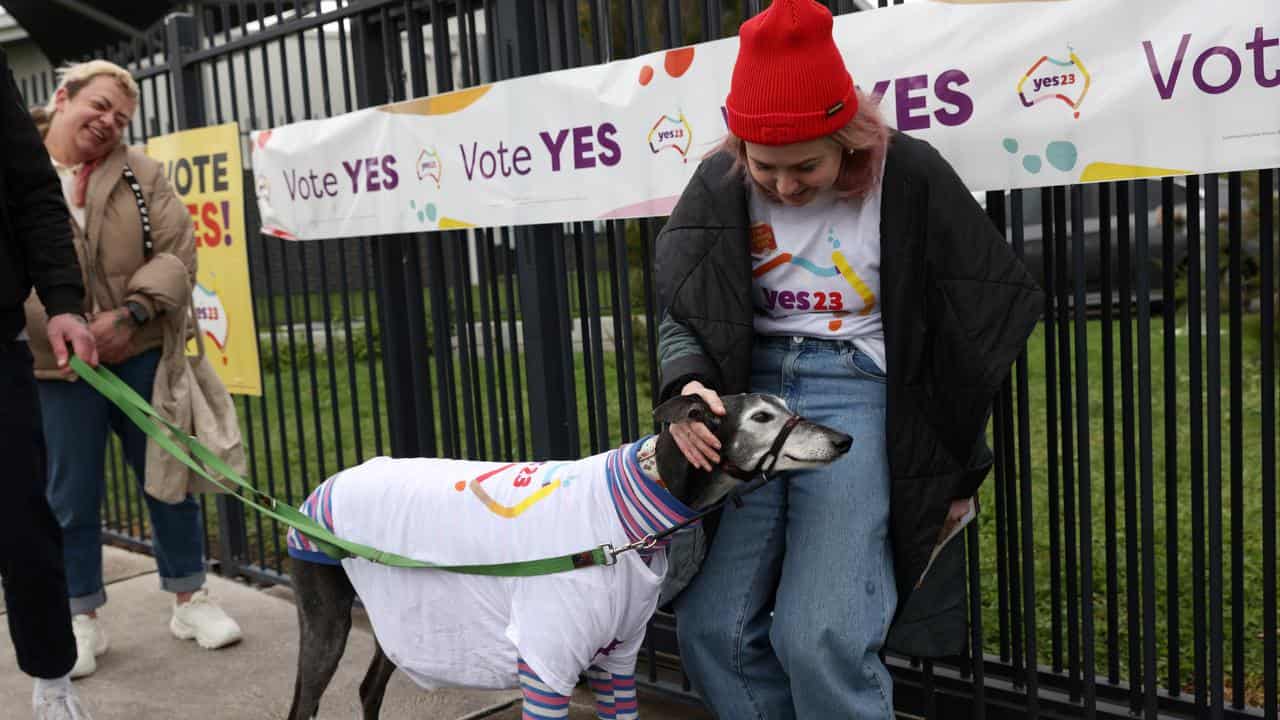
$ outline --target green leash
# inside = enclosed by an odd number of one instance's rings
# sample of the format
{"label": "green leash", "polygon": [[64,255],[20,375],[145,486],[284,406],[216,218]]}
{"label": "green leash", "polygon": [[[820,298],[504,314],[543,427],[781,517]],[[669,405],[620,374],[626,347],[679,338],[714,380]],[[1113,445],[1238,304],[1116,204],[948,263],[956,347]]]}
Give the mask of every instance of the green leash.
{"label": "green leash", "polygon": [[433,569],[465,574],[508,577],[527,577],[552,574],[588,567],[613,565],[620,553],[645,547],[646,538],[617,549],[608,544],[578,553],[527,561],[482,565],[440,565],[379,550],[341,538],[296,508],[280,502],[255,488],[223,461],[182,429],[167,420],[121,379],[105,367],[93,368],[74,355],[69,363],[77,375],[121,409],[127,417],[162,447],[199,475],[261,513],[294,529],[311,539],[327,555],[336,560],[354,557],[393,567]]}

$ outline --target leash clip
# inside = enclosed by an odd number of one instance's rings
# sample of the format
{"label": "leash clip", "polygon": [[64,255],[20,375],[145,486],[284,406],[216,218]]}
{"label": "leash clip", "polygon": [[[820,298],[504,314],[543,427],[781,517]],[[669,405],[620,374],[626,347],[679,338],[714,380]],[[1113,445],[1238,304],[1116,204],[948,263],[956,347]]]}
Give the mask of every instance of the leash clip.
{"label": "leash clip", "polygon": [[611,545],[607,544],[601,547],[605,550],[606,556],[611,560],[606,564],[611,565],[615,563],[617,556],[628,551],[639,550],[649,550],[655,547],[658,543],[658,538],[653,534],[649,534],[642,538],[615,550]]}
{"label": "leash clip", "polygon": [[604,559],[605,559],[604,566],[610,566],[616,564],[616,558],[619,553],[623,552],[626,548],[615,550],[611,544],[607,543],[600,546]]}

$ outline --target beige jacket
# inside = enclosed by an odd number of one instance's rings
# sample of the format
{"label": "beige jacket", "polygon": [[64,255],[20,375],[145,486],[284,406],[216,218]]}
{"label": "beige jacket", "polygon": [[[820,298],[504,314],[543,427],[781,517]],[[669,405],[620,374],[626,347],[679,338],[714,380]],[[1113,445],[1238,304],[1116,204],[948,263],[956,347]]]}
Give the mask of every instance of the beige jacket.
{"label": "beige jacket", "polygon": [[[162,346],[166,316],[183,312],[191,301],[188,289],[194,282],[197,265],[193,220],[165,176],[162,164],[146,156],[141,149],[119,146],[92,173],[86,195],[84,228],[75,228],[75,245],[85,284],[85,315],[121,308],[130,299],[146,307],[152,319],[134,334],[130,356]],[[26,325],[37,378],[60,379],[47,335],[45,309],[33,292],[25,304]],[[134,195],[122,174],[126,161],[132,169],[141,186],[151,220],[154,254],[150,261],[144,261],[141,216]],[[163,298],[177,299],[182,305],[171,308],[157,303]]]}
{"label": "beige jacket", "polygon": [[[195,325],[190,308],[196,271],[196,252],[193,220],[165,176],[162,164],[146,156],[139,148],[118,147],[92,173],[86,195],[84,228],[76,227],[75,244],[85,282],[85,313],[89,315],[122,307],[129,299],[144,305],[152,318],[133,335],[130,357],[158,347],[163,349],[151,395],[151,404],[168,420],[194,434],[243,475],[244,451],[232,400],[205,358],[186,358],[186,341],[193,337]],[[191,472],[154,441],[149,439],[146,452],[145,489],[152,496],[169,504],[183,500],[189,492],[211,492],[217,489]],[[33,292],[25,304],[27,327],[37,376],[43,379],[60,379],[47,336],[47,321],[44,308]],[[122,174],[126,161],[139,182],[152,225],[153,256],[144,260],[141,214],[134,194]]]}

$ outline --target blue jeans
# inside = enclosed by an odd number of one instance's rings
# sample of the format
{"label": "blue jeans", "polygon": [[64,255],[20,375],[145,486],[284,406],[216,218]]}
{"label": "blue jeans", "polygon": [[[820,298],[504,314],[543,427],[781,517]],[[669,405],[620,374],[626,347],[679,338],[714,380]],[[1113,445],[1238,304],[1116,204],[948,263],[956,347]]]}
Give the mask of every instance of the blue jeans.
{"label": "blue jeans", "polygon": [[681,658],[694,686],[719,717],[727,720],[809,718],[892,718],[892,682],[878,655],[897,604],[889,535],[889,477],[885,436],[885,378],[872,359],[847,342],[802,338],[757,336],[753,354],[752,390],[781,395],[794,412],[852,435],[853,448],[837,462],[824,468],[786,473],[746,498],[743,508],[726,508],[709,553],[698,575],[675,602]]}
{"label": "blue jeans", "polygon": [[[105,491],[105,447],[111,430],[121,438],[125,458],[142,488],[144,478],[146,435],[103,396],[85,382],[40,381],[38,383],[48,455],[49,479],[48,500],[63,531],[63,549],[72,614],[87,613],[104,605],[107,598],[103,582],[100,509]],[[189,494],[181,503],[169,505],[144,494],[153,530],[153,543],[162,589],[174,593],[196,591],[205,583],[203,531],[199,505]],[[145,399],[149,399],[161,351],[152,349],[109,368]]]}

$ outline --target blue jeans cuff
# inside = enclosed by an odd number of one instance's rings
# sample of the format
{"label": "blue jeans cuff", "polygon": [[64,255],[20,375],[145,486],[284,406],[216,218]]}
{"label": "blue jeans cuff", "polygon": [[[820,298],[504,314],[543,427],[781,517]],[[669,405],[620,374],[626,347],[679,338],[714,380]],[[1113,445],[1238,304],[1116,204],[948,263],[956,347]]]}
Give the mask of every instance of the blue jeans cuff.
{"label": "blue jeans cuff", "polygon": [[107,595],[104,587],[96,591],[97,592],[82,596],[70,598],[69,603],[71,614],[87,614],[105,605],[107,601]]}
{"label": "blue jeans cuff", "polygon": [[173,578],[161,577],[161,586],[162,590],[173,593],[179,593],[194,592],[202,588],[205,584],[206,576],[206,572],[202,570],[196,573],[177,578]]}

